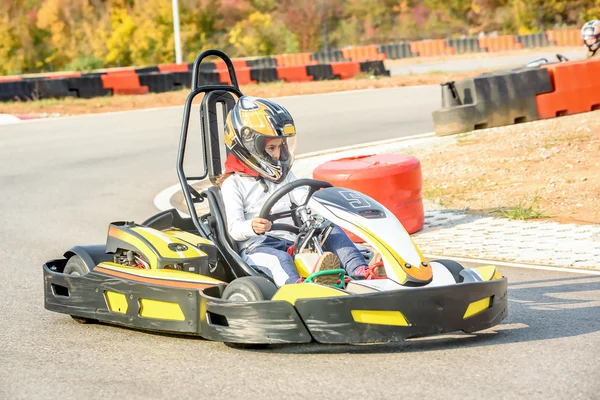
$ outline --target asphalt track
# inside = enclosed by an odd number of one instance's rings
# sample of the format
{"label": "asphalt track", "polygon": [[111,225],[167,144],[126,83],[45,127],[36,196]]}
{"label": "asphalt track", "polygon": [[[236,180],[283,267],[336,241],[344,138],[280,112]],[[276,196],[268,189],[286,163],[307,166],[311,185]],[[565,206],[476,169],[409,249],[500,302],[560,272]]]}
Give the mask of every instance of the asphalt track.
{"label": "asphalt track", "polygon": [[[140,222],[156,212],[152,200],[158,192],[176,182],[175,163],[182,108],[164,109],[27,122],[0,127],[0,236],[3,277],[0,281],[0,365],[0,399],[125,397],[130,398],[376,398],[468,398],[597,399],[600,340],[600,275],[503,267],[502,271],[509,279],[509,317],[500,326],[476,335],[449,335],[400,343],[363,346],[339,346],[305,345],[276,346],[266,351],[242,351],[202,340],[147,333],[105,325],[79,325],[67,316],[48,312],[43,309],[42,263],[76,244],[104,243],[108,222],[126,219]],[[351,92],[280,99],[295,114],[301,135],[298,153],[302,153],[432,131],[431,111],[439,106],[439,86]],[[188,153],[187,170],[199,167],[198,154]],[[192,148],[199,145],[197,138],[189,143]]]}

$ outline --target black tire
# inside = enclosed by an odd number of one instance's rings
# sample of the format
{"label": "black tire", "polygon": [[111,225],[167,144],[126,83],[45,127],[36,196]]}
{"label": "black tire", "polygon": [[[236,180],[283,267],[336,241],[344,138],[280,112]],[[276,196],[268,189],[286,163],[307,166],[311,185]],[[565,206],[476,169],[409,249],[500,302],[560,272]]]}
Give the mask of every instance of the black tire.
{"label": "black tire", "polygon": [[[88,266],[79,256],[75,255],[69,258],[62,273],[69,275],[80,276],[86,275],[90,271]],[[84,324],[94,323],[98,321],[92,319],[71,315],[71,316],[75,321]]]}
{"label": "black tire", "polygon": [[[270,300],[278,289],[276,285],[268,279],[260,276],[248,276],[235,279],[227,285],[223,293],[222,299],[236,301],[259,301]],[[240,349],[259,349],[266,348],[269,344],[241,343],[224,342],[227,346]]]}
{"label": "black tire", "polygon": [[270,300],[277,291],[278,289],[276,285],[266,278],[258,276],[248,276],[236,279],[229,283],[225,289],[222,298],[226,300],[239,301],[257,301]]}
{"label": "black tire", "polygon": [[459,263],[455,261],[442,259],[443,260],[432,260],[432,262],[436,262],[443,265],[452,275],[457,283],[461,283],[463,280],[463,276],[460,275],[461,271],[463,271],[464,267]]}

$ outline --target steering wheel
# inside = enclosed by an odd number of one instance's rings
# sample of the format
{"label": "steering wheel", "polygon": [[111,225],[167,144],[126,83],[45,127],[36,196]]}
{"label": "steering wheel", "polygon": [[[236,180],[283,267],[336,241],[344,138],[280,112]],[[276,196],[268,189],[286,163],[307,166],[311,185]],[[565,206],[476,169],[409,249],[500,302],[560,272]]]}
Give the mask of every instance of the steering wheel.
{"label": "steering wheel", "polygon": [[556,56],[560,63],[561,62],[565,62],[570,60],[566,57],[560,54],[556,54]]}
{"label": "steering wheel", "polygon": [[[272,222],[278,219],[290,217],[294,214],[298,207],[306,205],[314,193],[318,190],[328,187],[334,187],[331,183],[323,181],[311,179],[297,179],[295,181],[285,184],[269,197],[263,206],[258,217],[266,219]],[[290,210],[271,214],[271,210],[280,199],[295,189],[304,186],[308,186],[310,189],[305,202],[301,205],[293,205]],[[282,223],[274,223],[271,228],[273,230],[285,230],[294,233],[299,233],[299,228],[293,225]]]}

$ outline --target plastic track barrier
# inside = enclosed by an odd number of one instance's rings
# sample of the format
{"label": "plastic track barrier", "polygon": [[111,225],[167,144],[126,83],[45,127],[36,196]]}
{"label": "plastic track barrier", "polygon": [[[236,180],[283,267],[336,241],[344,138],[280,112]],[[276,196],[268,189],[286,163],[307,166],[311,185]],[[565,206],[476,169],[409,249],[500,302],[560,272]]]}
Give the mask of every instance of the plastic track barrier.
{"label": "plastic track barrier", "polygon": [[552,118],[567,115],[586,112],[600,109],[600,83],[597,79],[600,73],[600,59],[592,58],[590,59],[551,64],[542,66],[544,70],[548,71],[554,88],[554,92],[538,95],[536,99],[538,114],[540,119]]}
{"label": "plastic track barrier", "polygon": [[500,71],[495,74],[485,74],[478,77],[465,79],[458,82],[447,82],[442,84],[442,109],[433,112],[433,117],[436,134],[441,136],[467,132],[480,129],[509,125],[537,120],[538,114],[536,101],[538,95],[552,92],[553,88],[548,69],[542,68],[523,68],[515,71]]}
{"label": "plastic track barrier", "polygon": [[584,46],[580,34],[580,30],[576,29],[571,29],[569,30],[551,30],[546,32],[547,38],[549,42],[555,42],[557,46]]}
{"label": "plastic track barrier", "polygon": [[311,59],[311,53],[297,53],[295,54],[289,54],[277,55],[275,56],[276,62],[278,67],[293,66],[300,66],[313,65],[319,63]]}
{"label": "plastic track barrier", "polygon": [[416,53],[421,57],[435,56],[446,55],[450,55],[455,54],[454,48],[447,47],[446,42],[443,38],[438,40],[430,40],[414,42],[410,42],[410,48],[411,52]]}
{"label": "plastic track barrier", "polygon": [[353,77],[357,75],[361,72],[359,64],[354,62],[337,62],[331,64],[332,72],[339,79],[348,79]]}
{"label": "plastic track barrier", "polygon": [[503,36],[489,37],[483,37],[478,39],[478,43],[480,48],[485,48],[489,52],[493,52],[513,50],[523,49],[523,43],[517,43],[514,35],[501,35]]}
{"label": "plastic track barrier", "polygon": [[400,59],[405,58],[416,57],[419,55],[415,52],[411,51],[410,43],[406,42],[402,42],[398,43],[393,43],[384,45],[380,45],[378,49],[380,53],[384,53],[388,59]]}
{"label": "plastic track barrier", "polygon": [[546,33],[535,33],[537,34],[521,35],[515,35],[515,42],[522,43],[524,48],[537,48],[546,47],[555,44],[548,41],[548,37],[547,37]]}
{"label": "plastic track barrier", "polygon": [[342,49],[341,51],[344,58],[359,62],[364,61],[386,60],[386,53],[380,53],[377,45],[371,45],[369,46],[360,46]]}
{"label": "plastic track barrier", "polygon": [[[367,195],[380,203],[396,216],[408,233],[414,233],[422,229],[424,222],[424,211],[422,199],[422,177],[420,161],[412,156],[400,154],[379,154],[375,155],[366,155],[333,160],[320,165],[313,171],[313,178],[329,182],[335,186],[356,190]],[[365,241],[350,233],[346,232],[354,242],[363,242]]]}
{"label": "plastic track barrier", "polygon": [[456,54],[470,53],[483,52],[487,52],[487,48],[481,48],[479,45],[478,39],[473,37],[468,38],[445,39],[446,47],[450,48],[454,48]]}

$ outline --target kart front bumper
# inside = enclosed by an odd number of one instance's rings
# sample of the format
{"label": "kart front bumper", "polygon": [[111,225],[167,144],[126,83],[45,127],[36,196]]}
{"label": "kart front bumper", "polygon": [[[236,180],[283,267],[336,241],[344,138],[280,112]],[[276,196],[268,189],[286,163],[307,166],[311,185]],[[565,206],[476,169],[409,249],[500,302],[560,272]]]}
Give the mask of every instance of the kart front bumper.
{"label": "kart front bumper", "polygon": [[[474,332],[498,325],[507,315],[507,279],[405,290],[386,291],[333,297],[297,299],[294,303],[282,300],[243,303],[219,299],[225,285],[218,285],[200,290],[166,287],[152,283],[134,282],[125,278],[105,275],[94,270],[83,276],[63,275],[64,260],[54,260],[44,264],[45,308],[52,311],[133,328],[198,336],[211,340],[238,343],[306,343],[314,340],[323,343],[366,343],[399,341],[409,338],[457,331]],[[479,304],[478,312],[466,317],[473,304]],[[144,304],[153,305],[153,311],[143,308]]]}

